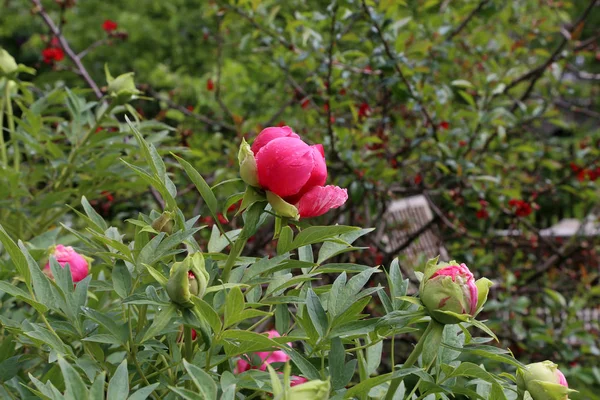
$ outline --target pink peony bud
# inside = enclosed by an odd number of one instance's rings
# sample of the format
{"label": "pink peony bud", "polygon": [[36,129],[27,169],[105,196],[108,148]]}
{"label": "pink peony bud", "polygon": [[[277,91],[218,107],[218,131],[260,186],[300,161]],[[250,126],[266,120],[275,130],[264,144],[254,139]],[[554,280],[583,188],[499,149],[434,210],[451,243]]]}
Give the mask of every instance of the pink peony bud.
{"label": "pink peony bud", "polygon": [[533,400],[568,400],[570,393],[575,391],[568,389],[568,384],[564,375],[553,362],[546,360],[546,361],[529,364],[523,369],[519,368],[516,375],[517,381],[517,387],[521,397],[524,392],[528,392],[530,396]]}
{"label": "pink peony bud", "polygon": [[[79,254],[70,246],[65,247],[65,246],[58,244],[53,250],[50,256],[55,258],[58,263],[64,268],[65,264],[69,263],[73,282],[78,282],[84,279],[89,273],[88,261],[83,256]],[[50,268],[50,264],[48,261],[43,269],[52,278],[52,274]]]}
{"label": "pink peony bud", "polygon": [[437,263],[437,258],[428,262],[425,268],[425,272],[420,287],[420,297],[423,304],[431,316],[439,322],[445,324],[454,324],[477,315],[486,301],[491,283],[488,279],[482,278],[476,281],[473,275],[465,264],[460,264],[453,260],[448,263]]}
{"label": "pink peony bud", "polygon": [[[288,127],[273,127],[264,129],[258,136],[250,148],[255,156],[258,185],[263,189],[279,197],[277,202],[278,206],[272,201],[275,197],[271,195],[270,203],[277,212],[288,217],[315,217],[323,214],[333,208],[341,207],[347,200],[347,190],[334,186],[324,186],[327,179],[327,167],[325,161],[323,145],[308,146],[303,140]],[[290,208],[294,209],[283,214],[279,210]],[[283,203],[287,203],[287,207],[281,207]]]}
{"label": "pink peony bud", "polygon": [[[254,353],[259,357],[262,362],[260,366],[256,367],[251,365],[246,359],[242,358],[238,361],[234,372],[238,374],[246,371],[252,369],[258,369],[265,372],[267,368],[267,364],[276,363],[284,363],[290,360],[290,358],[285,352],[280,350],[275,351],[265,352],[260,352]],[[269,338],[280,337],[280,334],[275,330],[271,330],[266,332]],[[288,343],[288,346],[291,346],[291,343]]]}

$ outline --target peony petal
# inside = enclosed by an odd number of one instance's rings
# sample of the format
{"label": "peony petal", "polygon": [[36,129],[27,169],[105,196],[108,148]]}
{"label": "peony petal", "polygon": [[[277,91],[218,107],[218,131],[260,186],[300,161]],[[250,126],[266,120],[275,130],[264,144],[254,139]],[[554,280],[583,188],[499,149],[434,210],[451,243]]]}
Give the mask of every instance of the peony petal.
{"label": "peony petal", "polygon": [[324,186],[327,179],[327,168],[324,156],[322,145],[311,146],[314,165],[309,178],[305,185],[302,188],[295,196],[291,196],[285,199],[288,203],[293,204],[297,203],[305,193],[306,193],[316,186]]}
{"label": "peony petal", "polygon": [[252,144],[251,149],[256,156],[259,150],[272,140],[279,138],[287,137],[299,139],[300,137],[292,131],[291,127],[286,126],[282,127],[271,127],[263,129],[256,138]]}
{"label": "peony petal", "polygon": [[308,382],[308,379],[304,377],[300,376],[296,376],[294,375],[290,377],[290,385],[291,387],[302,384]]}
{"label": "peony petal", "polygon": [[568,383],[563,373],[558,369],[556,369],[556,375],[558,379],[558,383],[563,386],[568,388]]}
{"label": "peony petal", "polygon": [[262,188],[270,191],[283,198],[296,195],[304,186],[310,178],[315,163],[311,147],[299,139],[287,137],[272,140],[259,150],[256,156],[259,183]]}
{"label": "peony petal", "polygon": [[305,218],[314,217],[322,215],[331,209],[341,207],[348,200],[347,190],[336,186],[329,185],[327,186],[320,186],[314,187],[303,196],[296,205],[299,211],[301,218]]}

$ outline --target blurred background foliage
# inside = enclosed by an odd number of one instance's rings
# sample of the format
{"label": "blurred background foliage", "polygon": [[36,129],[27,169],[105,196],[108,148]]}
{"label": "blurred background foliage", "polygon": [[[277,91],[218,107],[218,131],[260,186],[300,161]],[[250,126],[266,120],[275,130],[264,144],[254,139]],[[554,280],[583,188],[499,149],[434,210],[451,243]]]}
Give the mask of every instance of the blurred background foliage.
{"label": "blurred background foliage", "polygon": [[[580,381],[573,386],[590,388],[579,398],[592,398],[600,385],[600,329],[597,313],[583,319],[585,312],[599,311],[598,233],[586,234],[582,228],[569,237],[545,237],[543,230],[568,217],[598,225],[600,50],[600,5],[590,0],[458,1],[439,0],[319,1],[259,1],[142,0],[133,2],[89,0],[43,1],[43,5],[93,81],[105,91],[104,64],[116,75],[132,71],[143,96],[109,115],[79,160],[88,160],[91,153],[105,158],[89,164],[76,162],[71,180],[52,186],[60,176],[72,143],[67,132],[82,136],[93,95],[70,56],[45,63],[42,51],[57,46],[35,3],[23,0],[3,0],[0,15],[0,44],[20,62],[37,70],[36,75],[21,75],[17,131],[26,132],[24,110],[47,98],[34,112],[42,117],[37,142],[58,146],[47,154],[25,142],[24,155],[38,161],[40,169],[2,180],[2,224],[12,226],[15,237],[30,238],[44,233],[65,219],[63,204],[75,206],[83,193],[107,219],[121,220],[160,207],[160,198],[132,176],[118,159],[139,159],[124,122],[125,113],[147,121],[142,130],[153,132],[174,178],[180,175],[168,151],[185,152],[212,185],[237,176],[237,149],[243,136],[250,139],[266,126],[287,125],[312,142],[325,144],[331,180],[349,189],[350,201],[341,211],[325,217],[331,222],[379,226],[392,200],[423,194],[434,212],[435,222],[428,227],[439,235],[452,258],[466,262],[476,274],[493,276],[497,283],[487,315],[499,337],[523,361],[549,358],[571,367],[567,377]],[[398,253],[387,251],[374,234],[361,242],[369,249],[348,256],[364,262],[388,264]],[[175,178],[188,213],[202,213],[203,206],[196,192]],[[258,232],[252,252],[270,252],[270,235]],[[220,188],[222,206],[237,189],[226,184]],[[41,221],[26,229],[19,220],[36,217]],[[115,29],[103,29],[106,20],[116,23]],[[411,271],[414,265],[403,263],[404,271]],[[52,199],[37,197],[37,189]],[[232,229],[237,224],[223,220]]]}

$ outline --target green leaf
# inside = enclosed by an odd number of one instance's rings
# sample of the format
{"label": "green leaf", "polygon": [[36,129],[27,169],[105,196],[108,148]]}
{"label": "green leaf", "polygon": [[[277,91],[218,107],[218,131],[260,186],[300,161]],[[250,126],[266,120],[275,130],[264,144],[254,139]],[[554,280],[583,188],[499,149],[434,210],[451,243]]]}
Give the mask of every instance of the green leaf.
{"label": "green leaf", "polygon": [[206,400],[202,396],[198,394],[193,391],[185,389],[172,386],[169,386],[169,389],[178,395],[183,399],[188,400]]}
{"label": "green leaf", "polygon": [[409,375],[414,374],[425,380],[432,380],[423,370],[416,368],[408,368],[395,371],[395,372],[382,375],[367,379],[352,387],[346,391],[343,398],[348,399],[364,396],[374,387],[396,378],[403,377]]}
{"label": "green leaf", "polygon": [[293,233],[292,229],[288,226],[284,226],[279,235],[277,246],[277,253],[279,254],[283,254],[287,253],[283,250],[291,246],[291,244],[293,240]]}
{"label": "green leaf", "polygon": [[85,212],[93,224],[94,229],[101,233],[108,229],[108,225],[104,220],[95,210],[90,204],[85,196],[82,196],[81,203],[83,207]]}
{"label": "green leaf", "polygon": [[45,305],[50,309],[59,310],[57,298],[58,294],[51,284],[49,279],[41,270],[39,266],[29,253],[23,242],[19,241],[18,245],[27,262],[29,268],[29,272],[32,280],[35,297],[35,300]]}
{"label": "green leaf", "polygon": [[89,399],[92,400],[105,400],[104,390],[105,384],[106,374],[107,373],[103,372],[98,374],[95,379],[90,388],[90,392]]}
{"label": "green leaf", "polygon": [[265,351],[271,348],[280,348],[281,346],[275,341],[264,335],[249,331],[229,329],[221,333],[220,341],[224,346],[225,352],[228,357],[233,357],[245,353],[250,353],[260,351]]}
{"label": "green leaf", "polygon": [[491,398],[501,400],[506,400],[506,397],[504,393],[500,384],[499,384],[494,376],[479,366],[475,364],[467,362],[463,362],[449,375],[444,379],[444,381],[451,378],[459,376],[464,376],[475,377],[483,380],[492,384],[492,394]]}
{"label": "green leaf", "polygon": [[192,300],[201,313],[206,319],[206,320],[216,334],[217,334],[221,331],[222,327],[221,319],[216,311],[205,301],[196,296],[192,296]]}
{"label": "green leaf", "polygon": [[195,384],[198,390],[200,395],[206,400],[217,400],[217,386],[213,379],[205,371],[194,365],[189,363],[185,360],[183,360],[184,366],[190,377]]}
{"label": "green leaf", "polygon": [[3,245],[5,249],[8,253],[16,268],[19,274],[23,279],[28,287],[32,286],[31,285],[31,276],[27,260],[24,254],[10,237],[1,224],[0,227],[0,241]]}
{"label": "green leaf", "polygon": [[146,400],[150,395],[160,384],[161,383],[155,383],[148,386],[139,389],[132,394],[128,399],[129,400]]}
{"label": "green leaf", "polygon": [[121,321],[117,321],[104,313],[98,311],[94,309],[87,307],[83,307],[83,312],[91,319],[107,330],[108,334],[112,335],[117,340],[122,344],[124,344],[127,342],[128,338],[127,326]]}
{"label": "green leaf", "polygon": [[64,394],[64,400],[79,400],[88,398],[89,394],[87,388],[78,372],[63,358],[60,356],[58,356],[58,362],[64,379],[65,385],[66,390]]}
{"label": "green leaf", "polygon": [[45,305],[36,301],[32,299],[28,293],[14,285],[11,284],[5,281],[0,281],[0,290],[17,298],[25,302],[33,307],[41,313],[45,313],[48,309]]}
{"label": "green leaf", "polygon": [[238,321],[245,307],[245,302],[244,297],[239,287],[234,287],[228,292],[226,299],[224,313],[224,324],[225,328],[229,327]]}
{"label": "green leaf", "polygon": [[119,366],[110,380],[108,386],[107,398],[113,400],[126,400],[128,396],[129,392],[129,379],[127,365],[127,360],[123,360]]}
{"label": "green leaf", "polygon": [[388,281],[392,302],[394,310],[399,310],[407,308],[403,307],[404,301],[400,298],[406,296],[408,287],[409,281],[408,279],[403,279],[402,272],[401,272],[398,259],[396,258],[391,263],[389,272]]}
{"label": "green leaf", "polygon": [[112,276],[113,286],[115,291],[122,299],[126,298],[129,294],[131,287],[132,282],[131,275],[128,269],[123,262],[117,262],[112,271]]}
{"label": "green leaf", "polygon": [[360,228],[348,226],[336,225],[338,226],[316,226],[307,228],[301,231],[295,238],[290,246],[281,250],[284,252],[288,252],[294,249],[307,245],[321,242],[327,239],[332,238],[338,235],[345,234],[354,231],[359,231]]}
{"label": "green leaf", "polygon": [[175,305],[170,305],[169,307],[165,308],[158,312],[154,319],[152,324],[145,333],[141,341],[139,342],[140,344],[156,336],[165,330],[173,318],[177,314]]}
{"label": "green leaf", "polygon": [[438,354],[442,341],[444,329],[445,325],[437,322],[433,318],[430,322],[432,327],[429,332],[424,339],[424,343],[422,353],[422,360],[423,366],[426,370],[432,365],[436,358]]}
{"label": "green leaf", "polygon": [[160,284],[164,287],[166,287],[168,280],[162,273],[153,267],[147,264],[142,264],[142,266],[146,268],[152,277]]}
{"label": "green leaf", "polygon": [[292,361],[301,372],[304,376],[310,380],[316,380],[321,379],[321,375],[311,362],[298,352],[290,348],[283,349],[290,357]]}
{"label": "green leaf", "polygon": [[190,178],[205,202],[211,213],[213,218],[217,219],[218,205],[217,200],[213,192],[202,176],[195,170],[191,164],[174,154],[171,154],[176,158],[179,163],[184,169],[189,178]]}
{"label": "green leaf", "polygon": [[330,241],[324,242],[319,251],[318,259],[317,264],[322,264],[326,260],[347,251],[351,251],[358,248],[349,246],[356,240],[360,237],[373,231],[375,228],[369,228],[367,229],[362,229],[337,236],[337,238],[344,242],[346,242],[348,245],[341,243]]}
{"label": "green leaf", "polygon": [[309,288],[306,297],[306,304],[307,310],[316,329],[320,337],[324,337],[327,333],[329,324],[327,316],[324,310],[319,298],[312,289]]}
{"label": "green leaf", "polygon": [[329,355],[329,370],[331,375],[332,381],[332,386],[334,390],[338,390],[345,387],[346,383],[344,371],[345,363],[345,350],[342,341],[339,337],[336,337],[331,339],[331,347]]}

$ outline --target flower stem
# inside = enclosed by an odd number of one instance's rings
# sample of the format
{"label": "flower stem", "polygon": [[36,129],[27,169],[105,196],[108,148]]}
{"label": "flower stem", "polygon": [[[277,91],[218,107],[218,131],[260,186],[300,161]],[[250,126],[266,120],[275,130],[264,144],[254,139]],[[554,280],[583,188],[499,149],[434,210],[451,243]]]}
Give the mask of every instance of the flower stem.
{"label": "flower stem", "polygon": [[[4,141],[3,123],[5,99],[3,95],[0,99],[0,159],[2,163],[2,167],[5,168],[7,167],[7,156],[6,145]],[[6,81],[5,85],[8,85],[8,81]]]}
{"label": "flower stem", "polygon": [[[414,365],[418,359],[423,349],[424,344],[428,335],[432,330],[437,323],[432,318],[422,336],[419,339],[416,345],[411,353],[401,368],[402,369],[406,369]],[[386,396],[384,400],[392,400],[397,390],[403,379],[403,377],[399,377],[392,380]]]}
{"label": "flower stem", "polygon": [[8,127],[10,134],[11,141],[13,142],[14,154],[14,167],[16,172],[19,173],[20,161],[20,155],[18,143],[15,133],[15,130],[13,114],[12,103],[10,98],[9,81],[7,80],[5,84],[5,95],[6,113],[7,117]]}
{"label": "flower stem", "polygon": [[231,249],[223,269],[222,278],[223,283],[227,283],[229,279],[229,276],[237,258],[241,253],[248,239],[238,238],[231,247]]}
{"label": "flower stem", "polygon": [[192,328],[188,326],[184,326],[184,358],[189,362],[191,362],[193,357],[193,347],[192,332]]}

